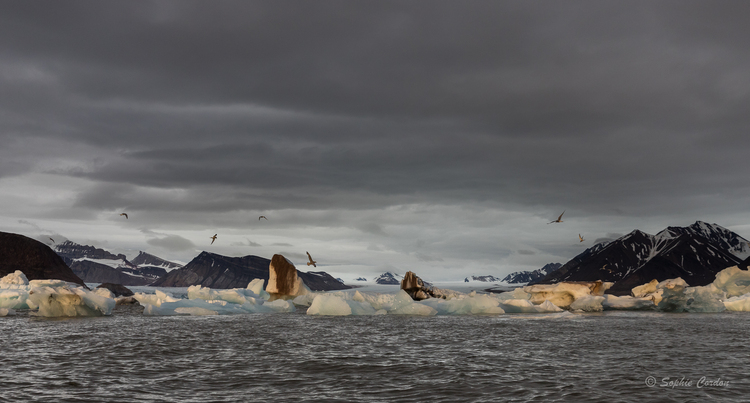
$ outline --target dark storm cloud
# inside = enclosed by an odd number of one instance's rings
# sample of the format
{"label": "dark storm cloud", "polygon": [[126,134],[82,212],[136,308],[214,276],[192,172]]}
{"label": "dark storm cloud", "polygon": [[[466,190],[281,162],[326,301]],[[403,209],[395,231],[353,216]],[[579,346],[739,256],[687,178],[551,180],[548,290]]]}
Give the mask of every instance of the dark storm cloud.
{"label": "dark storm cloud", "polygon": [[[746,16],[750,5],[738,2],[368,2],[161,2],[129,2],[3,3],[0,23],[0,90],[9,96],[0,98],[0,139],[11,145],[29,137],[84,144],[101,152],[74,156],[83,162],[45,169],[56,174],[93,179],[98,183],[77,195],[76,207],[201,211],[229,211],[246,208],[374,208],[414,202],[519,204],[554,210],[571,205],[588,214],[654,215],[677,210],[702,211],[707,202],[731,209],[730,201],[750,196],[750,187],[741,175],[749,142],[750,51]],[[33,149],[1,151],[0,178],[35,170],[46,142]],[[357,228],[370,234],[385,234],[376,224],[360,224]]]}

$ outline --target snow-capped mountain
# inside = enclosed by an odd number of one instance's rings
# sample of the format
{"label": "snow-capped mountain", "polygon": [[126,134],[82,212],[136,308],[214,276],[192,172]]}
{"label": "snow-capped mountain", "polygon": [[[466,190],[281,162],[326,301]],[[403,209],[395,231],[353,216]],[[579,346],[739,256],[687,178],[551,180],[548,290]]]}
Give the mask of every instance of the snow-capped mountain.
{"label": "snow-capped mountain", "polygon": [[400,275],[395,273],[390,272],[386,272],[375,278],[375,283],[383,285],[400,285],[403,278],[404,277]]}
{"label": "snow-capped mountain", "polygon": [[[148,285],[167,273],[165,267],[181,267],[176,264],[142,252],[138,256],[145,264],[141,265],[127,260],[124,254],[114,254],[106,250],[87,245],[81,245],[71,241],[66,241],[55,246],[54,250],[76,274],[86,282],[93,283],[102,283],[106,282],[125,285]],[[150,265],[150,261],[159,265]]]}
{"label": "snow-capped mountain", "polygon": [[165,260],[161,258],[139,250],[139,255],[135,258],[131,260],[131,262],[141,268],[146,267],[154,267],[161,268],[167,271],[167,272],[176,269],[183,267],[183,265]]}
{"label": "snow-capped mountain", "polygon": [[498,278],[491,275],[477,276],[472,275],[472,276],[464,278],[464,282],[489,282],[487,283],[501,282],[502,280]]}
{"label": "snow-capped mountain", "polygon": [[543,278],[547,275],[559,269],[563,265],[560,263],[549,263],[539,269],[531,271],[522,271],[514,272],[505,277],[502,281],[509,284],[521,284],[539,280]]}
{"label": "snow-capped mountain", "polygon": [[634,287],[656,279],[660,281],[670,278],[682,277],[690,286],[699,286],[711,283],[719,271],[738,264],[750,254],[748,241],[736,234],[718,225],[699,221],[689,227],[669,227],[655,235],[650,235],[637,230],[607,244],[598,244],[580,254],[556,271],[534,283],[555,283],[563,281],[590,281],[599,280],[616,282],[610,291],[620,294],[626,294]]}

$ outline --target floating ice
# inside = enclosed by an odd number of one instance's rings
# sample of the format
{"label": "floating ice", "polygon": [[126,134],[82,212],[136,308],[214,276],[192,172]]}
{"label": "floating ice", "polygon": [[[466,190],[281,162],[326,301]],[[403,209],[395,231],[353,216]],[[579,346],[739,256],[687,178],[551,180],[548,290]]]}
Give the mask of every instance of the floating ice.
{"label": "floating ice", "polygon": [[662,297],[657,306],[658,310],[669,312],[720,312],[725,310],[725,306],[721,300],[724,293],[712,284],[707,286],[693,287],[686,287],[678,284],[672,287],[666,287],[662,289]]}
{"label": "floating ice", "polygon": [[750,311],[750,293],[743,295],[729,298],[723,301],[723,303],[727,311],[743,311],[747,312]]}
{"label": "floating ice", "polygon": [[7,316],[12,316],[16,315],[16,313],[14,309],[6,308],[0,308],[0,317]]}
{"label": "floating ice", "polygon": [[477,295],[476,292],[472,292],[471,294],[446,300],[438,298],[431,298],[419,302],[422,304],[431,307],[436,311],[438,315],[465,315],[469,314],[473,315],[486,314],[501,314],[506,312],[499,306],[500,300],[484,294]]}
{"label": "floating ice", "polygon": [[577,299],[590,295],[599,296],[603,296],[604,292],[614,284],[610,282],[595,281],[597,282],[563,282],[555,284],[540,284],[523,287],[523,291],[532,295],[529,298],[532,303],[539,304],[546,300],[548,300],[558,307],[567,308]]}
{"label": "floating ice", "polygon": [[387,312],[390,314],[405,315],[428,316],[437,315],[437,310],[429,306],[414,301],[404,290],[400,290],[396,295],[392,308]]}
{"label": "floating ice", "polygon": [[25,274],[21,270],[17,270],[13,273],[11,273],[1,278],[0,279],[0,287],[5,288],[1,285],[8,285],[12,284],[19,285],[28,285],[29,282]]}
{"label": "floating ice", "polygon": [[750,271],[740,269],[736,266],[732,266],[717,273],[716,278],[712,284],[721,290],[725,291],[728,297],[735,297],[750,293]]}
{"label": "floating ice", "polygon": [[570,306],[570,310],[580,310],[586,312],[599,312],[603,310],[602,302],[605,300],[605,296],[598,296],[588,295],[576,299]]}
{"label": "floating ice", "polygon": [[[638,298],[631,296],[625,296],[605,295],[602,305],[605,310],[646,310],[655,308],[655,305],[652,299],[648,298]],[[654,288],[656,284],[654,283]]]}
{"label": "floating ice", "polygon": [[498,298],[503,301],[506,300],[529,300],[532,295],[522,290],[524,289],[520,287],[515,289],[512,291],[504,292],[498,294]]}
{"label": "floating ice", "polygon": [[101,296],[93,292],[73,286],[63,280],[33,280],[29,282],[30,289],[27,303],[30,308],[38,308],[37,315],[49,317],[74,316],[93,316],[110,315],[115,306],[114,299]]}

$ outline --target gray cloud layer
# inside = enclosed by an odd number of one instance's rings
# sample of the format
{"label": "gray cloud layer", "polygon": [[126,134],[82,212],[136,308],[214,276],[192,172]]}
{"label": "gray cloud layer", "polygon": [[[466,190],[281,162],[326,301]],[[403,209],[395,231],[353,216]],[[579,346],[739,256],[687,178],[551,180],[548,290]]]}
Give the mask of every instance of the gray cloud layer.
{"label": "gray cloud layer", "polygon": [[[0,179],[41,172],[84,180],[89,184],[76,190],[70,208],[103,212],[122,209],[137,212],[155,224],[168,225],[176,219],[201,225],[211,222],[210,214],[271,210],[332,211],[328,216],[305,215],[319,225],[354,228],[374,237],[369,246],[380,249],[378,237],[399,236],[380,223],[386,213],[349,223],[343,211],[383,210],[407,204],[472,206],[478,209],[513,209],[552,219],[565,207],[579,216],[652,217],[669,225],[676,216],[691,219],[746,213],[750,184],[745,178],[745,150],[749,150],[750,49],[746,19],[750,4],[739,2],[621,2],[599,1],[549,2],[457,2],[336,1],[296,2],[153,2],[85,2],[47,3],[7,2],[0,4],[0,92],[11,95],[0,98]],[[163,236],[147,242],[172,250],[190,248],[189,240]],[[518,254],[529,256],[532,248],[519,245]],[[483,227],[479,222],[459,224],[469,229]],[[418,259],[438,261],[421,250]]]}

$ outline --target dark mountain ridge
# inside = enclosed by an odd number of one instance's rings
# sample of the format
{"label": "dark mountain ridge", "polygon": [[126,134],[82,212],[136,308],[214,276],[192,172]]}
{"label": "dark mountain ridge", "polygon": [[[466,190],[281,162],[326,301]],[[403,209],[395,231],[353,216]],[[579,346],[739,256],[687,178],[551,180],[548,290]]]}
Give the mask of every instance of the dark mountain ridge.
{"label": "dark mountain ridge", "polygon": [[632,288],[655,279],[661,281],[671,278],[682,277],[690,286],[699,286],[711,283],[719,271],[738,264],[749,255],[748,241],[735,233],[717,225],[699,221],[689,227],[669,227],[654,236],[637,230],[606,244],[598,244],[588,249],[565,264],[558,270],[533,283],[546,284],[564,281],[589,281],[602,280],[616,283],[608,292],[621,295],[629,293]]}

